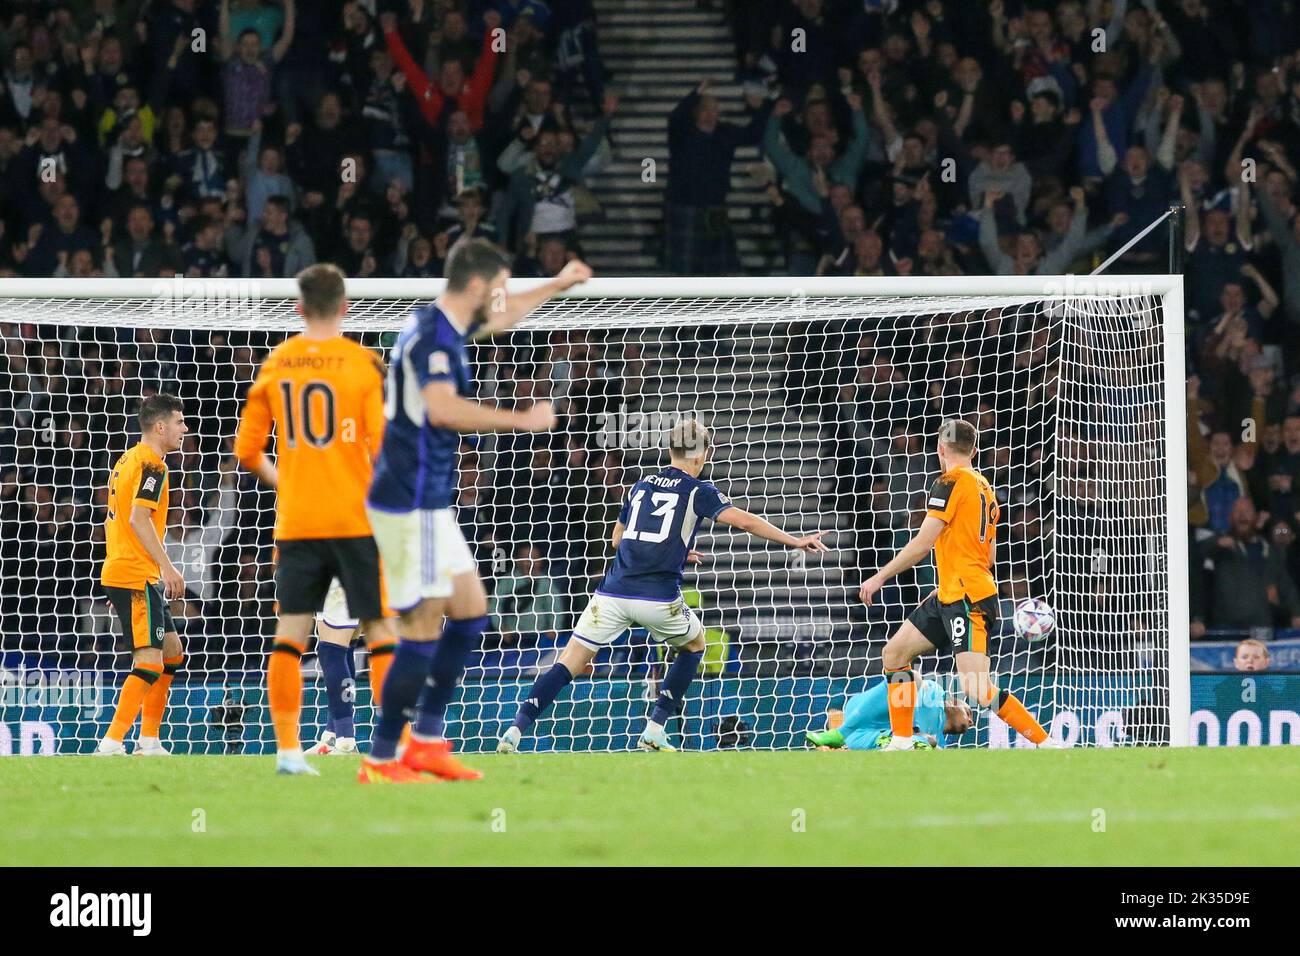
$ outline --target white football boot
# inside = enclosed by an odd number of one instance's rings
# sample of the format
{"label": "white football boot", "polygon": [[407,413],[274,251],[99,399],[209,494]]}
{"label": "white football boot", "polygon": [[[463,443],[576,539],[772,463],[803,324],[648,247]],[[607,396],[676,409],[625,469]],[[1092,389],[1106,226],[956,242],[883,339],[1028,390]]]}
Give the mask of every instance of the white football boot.
{"label": "white football boot", "polygon": [[305,756],[301,750],[285,750],[277,752],[276,767],[277,774],[286,775],[303,775],[320,776],[319,771],[306,762]]}
{"label": "white football boot", "polygon": [[327,731],[323,733],[319,741],[314,745],[306,752],[313,755],[329,755],[334,753],[338,739],[335,733]]}

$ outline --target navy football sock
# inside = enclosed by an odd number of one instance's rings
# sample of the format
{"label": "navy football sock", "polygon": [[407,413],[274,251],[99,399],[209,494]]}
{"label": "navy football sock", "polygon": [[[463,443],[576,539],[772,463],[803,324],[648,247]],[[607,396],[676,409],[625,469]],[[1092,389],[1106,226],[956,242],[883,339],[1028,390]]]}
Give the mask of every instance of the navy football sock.
{"label": "navy football sock", "polygon": [[555,700],[558,695],[573,679],[573,675],[562,664],[556,663],[546,672],[536,679],[524,702],[520,704],[512,725],[522,733],[527,731],[541,713]]}
{"label": "navy football sock", "polygon": [[318,642],[317,649],[318,660],[325,680],[329,717],[329,729],[341,737],[355,737],[353,706],[346,694],[346,682],[348,678],[347,658],[350,654],[350,649],[327,642]]}
{"label": "navy football sock", "polygon": [[[353,693],[350,701],[355,701],[356,675],[356,663],[355,644],[350,644],[346,649],[346,656],[347,674]],[[355,728],[351,723],[349,725],[350,733],[345,736],[355,736]],[[349,702],[350,710],[355,708],[353,704]]]}
{"label": "navy football sock", "polygon": [[380,718],[377,724],[371,749],[371,756],[378,760],[393,759],[404,726],[412,713],[423,688],[437,647],[437,642],[400,640],[393,655],[393,660],[383,686],[383,699]]}
{"label": "navy football sock", "polygon": [[679,650],[664,679],[650,718],[655,723],[665,726],[670,717],[680,713],[684,704],[686,694],[695,676],[704,653]]}
{"label": "navy football sock", "polygon": [[426,683],[420,697],[413,730],[423,738],[441,738],[445,730],[445,715],[465,667],[469,654],[479,646],[482,635],[489,625],[489,618],[483,616],[478,618],[448,621],[437,644]]}

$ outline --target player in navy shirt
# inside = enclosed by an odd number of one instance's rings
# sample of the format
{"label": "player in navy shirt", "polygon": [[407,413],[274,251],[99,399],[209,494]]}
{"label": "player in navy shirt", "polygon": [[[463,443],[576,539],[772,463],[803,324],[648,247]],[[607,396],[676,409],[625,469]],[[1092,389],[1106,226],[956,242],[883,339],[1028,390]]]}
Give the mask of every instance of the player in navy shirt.
{"label": "player in navy shirt", "polygon": [[673,464],[658,473],[644,477],[633,486],[623,504],[618,521],[625,528],[612,563],[596,593],[605,596],[657,601],[671,601],[680,596],[684,568],[703,520],[715,520],[730,506],[729,499],[714,486]]}
{"label": "player in navy shirt", "polygon": [[516,752],[522,735],[576,675],[584,672],[601,648],[609,645],[631,626],[645,627],[656,640],[677,649],[638,745],[639,750],[675,750],[668,740],[665,725],[671,716],[680,713],[706,647],[702,624],[681,597],[681,583],[685,566],[703,561],[692,545],[703,521],[716,521],[805,552],[827,551],[820,532],[796,539],[763,519],[737,507],[713,485],[699,478],[709,456],[710,440],[707,428],[690,418],[677,424],[668,434],[670,466],[635,483],[627,495],[611,536],[615,559],[589,603],[557,663],[537,679],[498,744],[498,752]]}
{"label": "player in navy shirt", "polygon": [[475,330],[460,328],[436,302],[416,309],[392,350],[388,372],[385,440],[378,457],[368,503],[372,509],[393,513],[444,509],[452,506],[456,485],[456,461],[462,434],[453,428],[434,424],[426,414],[424,387],[434,383],[449,383],[454,395],[468,399],[475,394],[466,345]]}
{"label": "player in navy shirt", "polygon": [[[424,782],[431,778],[474,779],[482,775],[459,764],[443,736],[445,713],[468,658],[488,625],[486,594],[475,562],[451,507],[456,489],[456,458],[463,435],[507,431],[546,431],[556,427],[555,409],[545,400],[519,412],[477,403],[466,349],[469,340],[509,329],[544,301],[591,276],[582,262],[572,261],[552,280],[523,292],[507,293],[508,263],[502,253],[483,239],[469,239],[454,244],[446,262],[447,286],[435,303],[416,309],[391,352],[385,398],[386,428],[367,502],[367,511],[383,563],[388,605],[400,612],[399,643],[383,687],[381,711],[369,758],[363,760],[358,777],[363,782]],[[397,744],[411,712],[412,735],[400,761],[396,757]]]}

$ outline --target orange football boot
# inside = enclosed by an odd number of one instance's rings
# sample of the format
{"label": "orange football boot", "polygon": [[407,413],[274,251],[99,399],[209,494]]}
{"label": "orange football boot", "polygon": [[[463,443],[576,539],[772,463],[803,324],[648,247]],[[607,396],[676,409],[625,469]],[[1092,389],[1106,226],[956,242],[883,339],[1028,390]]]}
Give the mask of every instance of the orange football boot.
{"label": "orange football boot", "polygon": [[452,744],[449,740],[423,741],[412,737],[399,761],[412,771],[430,774],[445,780],[476,780],[484,777],[481,772],[464,766],[452,754]]}
{"label": "orange football boot", "polygon": [[396,784],[437,782],[438,778],[428,776],[411,769],[400,761],[394,760],[379,762],[373,762],[367,759],[362,759],[357,778],[359,783],[387,783]]}

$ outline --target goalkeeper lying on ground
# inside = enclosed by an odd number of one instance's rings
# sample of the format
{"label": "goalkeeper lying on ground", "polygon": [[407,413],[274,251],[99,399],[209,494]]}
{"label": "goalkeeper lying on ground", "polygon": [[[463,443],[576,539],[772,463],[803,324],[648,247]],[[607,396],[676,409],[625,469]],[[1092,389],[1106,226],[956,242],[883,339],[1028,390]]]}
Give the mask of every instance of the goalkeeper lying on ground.
{"label": "goalkeeper lying on ground", "polygon": [[[835,749],[870,750],[885,746],[891,738],[888,698],[888,682],[882,680],[869,689],[850,698],[844,708],[844,723],[839,727],[820,732],[809,731],[806,735],[807,742],[813,746]],[[914,746],[921,750],[944,746],[944,734],[962,734],[973,725],[973,714],[968,704],[960,699],[949,697],[937,682],[925,678],[921,683],[915,711],[916,738]]]}

